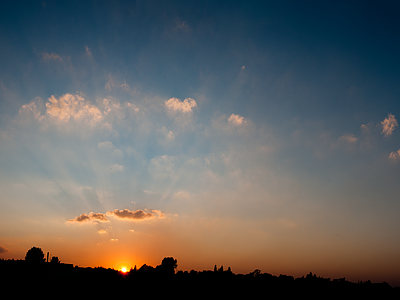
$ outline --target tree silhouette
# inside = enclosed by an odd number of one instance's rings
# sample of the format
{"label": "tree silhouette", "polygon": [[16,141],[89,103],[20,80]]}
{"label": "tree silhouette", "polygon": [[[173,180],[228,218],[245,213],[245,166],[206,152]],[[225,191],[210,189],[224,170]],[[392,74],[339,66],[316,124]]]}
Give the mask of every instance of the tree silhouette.
{"label": "tree silhouette", "polygon": [[44,254],[41,248],[35,247],[33,247],[27,251],[25,258],[26,261],[37,262],[43,262],[45,261]]}
{"label": "tree silhouette", "polygon": [[53,256],[51,260],[51,263],[56,263],[54,264],[60,263],[60,261],[58,257],[57,256]]}
{"label": "tree silhouette", "polygon": [[177,267],[177,260],[172,257],[165,257],[162,261],[161,265],[159,266],[162,272],[166,274],[171,274],[171,275],[175,274],[175,270]]}

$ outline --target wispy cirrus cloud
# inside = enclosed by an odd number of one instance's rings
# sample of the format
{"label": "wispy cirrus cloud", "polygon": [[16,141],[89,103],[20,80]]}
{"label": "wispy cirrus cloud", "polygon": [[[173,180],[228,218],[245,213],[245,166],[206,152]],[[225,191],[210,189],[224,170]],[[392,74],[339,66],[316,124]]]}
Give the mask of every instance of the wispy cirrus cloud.
{"label": "wispy cirrus cloud", "polygon": [[391,136],[393,132],[396,127],[398,127],[398,123],[394,115],[390,113],[389,112],[388,117],[387,117],[381,122],[382,128],[382,135],[383,133],[385,137]]}
{"label": "wispy cirrus cloud", "polygon": [[189,28],[186,22],[187,21],[178,21],[176,26],[175,28],[179,30],[187,31]]}
{"label": "wispy cirrus cloud", "polygon": [[108,141],[106,141],[98,143],[98,146],[96,146],[100,149],[113,149],[114,147],[112,143]]}
{"label": "wispy cirrus cloud", "polygon": [[87,55],[91,58],[92,57],[92,53],[91,49],[87,46],[85,46],[85,50]]}
{"label": "wispy cirrus cloud", "polygon": [[349,135],[344,135],[339,138],[339,141],[344,141],[349,143],[353,143],[357,142],[358,139],[352,134],[347,134]]}
{"label": "wispy cirrus cloud", "polygon": [[46,52],[43,52],[42,55],[42,59],[45,61],[61,61],[62,63],[63,59],[57,54],[53,53],[50,54]]}
{"label": "wispy cirrus cloud", "polygon": [[110,165],[109,170],[111,173],[122,172],[124,171],[124,166],[116,164],[115,164],[111,166]]}

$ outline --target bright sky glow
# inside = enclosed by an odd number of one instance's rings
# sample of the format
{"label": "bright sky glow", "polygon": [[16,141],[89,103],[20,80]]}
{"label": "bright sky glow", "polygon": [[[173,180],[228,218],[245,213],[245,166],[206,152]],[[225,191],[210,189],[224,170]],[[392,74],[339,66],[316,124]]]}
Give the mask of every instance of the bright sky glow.
{"label": "bright sky glow", "polygon": [[257,269],[277,275],[303,276],[311,271],[322,277],[383,281],[400,286],[400,184],[400,130],[398,124],[400,113],[400,43],[397,37],[400,29],[400,5],[392,1],[199,1],[5,1],[0,7],[0,258],[23,258],[30,247],[37,246],[66,262],[82,266],[117,268],[146,264],[156,266],[167,256],[178,259],[178,270],[211,270],[215,264],[230,267],[234,273],[247,273]]}

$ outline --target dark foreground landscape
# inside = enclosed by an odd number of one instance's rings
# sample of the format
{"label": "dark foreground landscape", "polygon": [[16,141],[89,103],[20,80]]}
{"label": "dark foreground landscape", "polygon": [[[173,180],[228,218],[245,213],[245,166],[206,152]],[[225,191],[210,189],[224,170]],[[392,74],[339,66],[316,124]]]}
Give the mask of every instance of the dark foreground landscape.
{"label": "dark foreground landscape", "polygon": [[52,262],[21,260],[0,260],[1,285],[3,294],[9,290],[13,297],[21,297],[37,295],[46,297],[73,297],[79,299],[89,297],[89,299],[110,297],[114,298],[125,297],[132,299],[141,297],[152,298],[156,297],[193,298],[205,297],[210,298],[223,297],[248,299],[253,297],[264,299],[295,299],[304,296],[311,298],[327,299],[342,298],[378,297],[382,299],[400,299],[400,288],[391,286],[385,282],[381,283],[361,282],[356,283],[347,281],[343,278],[337,279],[321,278],[311,273],[300,278],[283,275],[276,276],[256,270],[248,274],[234,274],[230,269],[224,270],[222,266],[213,270],[183,272],[183,271],[174,272],[178,262],[172,258],[164,258],[160,265],[153,267],[144,265],[137,269],[136,267],[125,273],[112,269],[106,269],[101,267],[91,268],[85,268],[61,263],[57,260]]}

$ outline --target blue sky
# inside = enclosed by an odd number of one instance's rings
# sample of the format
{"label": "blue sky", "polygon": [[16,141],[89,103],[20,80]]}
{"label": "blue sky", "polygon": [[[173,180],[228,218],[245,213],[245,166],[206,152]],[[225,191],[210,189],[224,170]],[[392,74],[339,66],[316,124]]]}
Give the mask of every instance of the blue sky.
{"label": "blue sky", "polygon": [[123,262],[128,265],[158,264],[164,256],[174,256],[182,270],[211,268],[216,264],[230,265],[234,272],[249,272],[257,268],[265,272],[301,276],[311,271],[325,277],[345,277],[355,281],[369,279],[399,285],[399,186],[400,139],[398,125],[400,87],[399,58],[400,43],[396,37],[400,27],[399,4],[393,1],[336,1],[224,2],[92,1],[25,1],[17,2],[2,2],[0,29],[0,242],[3,257],[23,258],[29,247],[36,245],[59,256],[61,260],[81,265],[115,267]]}

